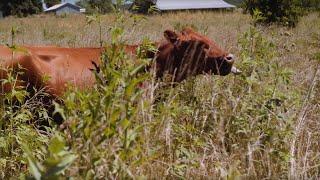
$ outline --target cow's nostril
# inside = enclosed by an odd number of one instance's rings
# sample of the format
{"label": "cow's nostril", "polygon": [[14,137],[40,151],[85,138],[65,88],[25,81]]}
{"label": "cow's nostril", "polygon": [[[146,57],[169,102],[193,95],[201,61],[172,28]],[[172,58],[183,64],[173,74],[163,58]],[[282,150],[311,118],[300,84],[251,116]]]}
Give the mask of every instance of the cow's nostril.
{"label": "cow's nostril", "polygon": [[226,56],[227,60],[232,60],[232,57],[228,56],[227,57]]}
{"label": "cow's nostril", "polygon": [[225,58],[227,61],[231,63],[234,62],[234,56],[232,54],[228,54]]}
{"label": "cow's nostril", "polygon": [[229,60],[233,59],[234,57],[234,55],[232,54],[228,54],[226,58]]}

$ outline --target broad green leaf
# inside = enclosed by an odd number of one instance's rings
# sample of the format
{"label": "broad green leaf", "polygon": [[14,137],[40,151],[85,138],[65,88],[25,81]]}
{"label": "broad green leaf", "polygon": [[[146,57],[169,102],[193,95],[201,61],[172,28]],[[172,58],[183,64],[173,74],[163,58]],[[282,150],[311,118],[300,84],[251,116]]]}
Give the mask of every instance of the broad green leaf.
{"label": "broad green leaf", "polygon": [[28,155],[27,159],[28,159],[29,168],[30,172],[36,180],[41,180],[41,173],[37,166]]}
{"label": "broad green leaf", "polygon": [[53,103],[55,107],[55,109],[53,113],[53,115],[58,114],[56,113],[60,114],[64,121],[65,119],[66,121],[66,117],[64,111],[64,110],[65,109],[61,108],[60,104],[59,104],[54,101]]}
{"label": "broad green leaf", "polygon": [[126,129],[130,126],[131,122],[127,119],[125,119],[120,122],[122,128]]}
{"label": "broad green leaf", "polygon": [[59,164],[56,164],[58,165],[52,167],[48,170],[44,176],[46,178],[47,178],[59,175],[60,174],[77,158],[77,156],[72,154],[68,154],[70,155],[67,155],[60,160]]}
{"label": "broad green leaf", "polygon": [[65,143],[62,137],[58,135],[57,135],[53,137],[50,142],[49,147],[48,147],[50,152],[53,154],[57,154],[62,151],[63,151],[65,147]]}

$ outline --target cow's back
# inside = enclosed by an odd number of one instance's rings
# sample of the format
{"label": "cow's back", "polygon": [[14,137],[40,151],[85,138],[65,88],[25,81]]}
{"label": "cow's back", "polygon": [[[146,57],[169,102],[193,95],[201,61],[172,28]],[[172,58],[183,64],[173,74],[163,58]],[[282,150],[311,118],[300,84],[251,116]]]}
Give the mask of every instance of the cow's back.
{"label": "cow's back", "polygon": [[[65,90],[67,84],[75,85],[80,88],[89,87],[94,83],[94,77],[92,73],[89,69],[92,68],[92,61],[94,61],[98,64],[101,51],[99,48],[70,48],[48,47],[27,47],[29,46],[20,47],[13,51],[9,47],[0,46],[0,53],[1,67],[6,70],[10,68],[16,69],[20,66],[25,73],[18,78],[27,82],[33,86],[40,87],[45,87],[50,94],[60,96]],[[6,72],[2,70],[0,75],[0,79],[4,79],[7,78]],[[4,91],[9,91],[8,85],[1,89]]]}

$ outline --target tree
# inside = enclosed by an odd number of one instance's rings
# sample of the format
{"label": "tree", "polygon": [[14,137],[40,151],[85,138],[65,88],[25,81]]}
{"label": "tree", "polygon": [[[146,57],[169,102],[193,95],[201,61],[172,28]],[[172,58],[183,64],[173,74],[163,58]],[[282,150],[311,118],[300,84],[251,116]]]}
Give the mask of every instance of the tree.
{"label": "tree", "polygon": [[150,8],[154,5],[155,5],[155,0],[135,0],[133,4],[134,4],[133,9],[133,11],[135,11],[139,13],[149,13]]}
{"label": "tree", "polygon": [[259,22],[269,23],[276,22],[289,26],[295,26],[298,21],[299,15],[301,15],[301,12],[299,8],[295,2],[294,4],[292,0],[246,0],[244,3],[244,10],[254,16],[256,21]]}
{"label": "tree", "polygon": [[46,2],[47,7],[51,7],[52,6],[60,3],[62,1],[60,0],[44,0],[45,4]]}
{"label": "tree", "polygon": [[296,0],[298,5],[302,7],[302,8],[315,9],[320,9],[320,1],[318,0]]}
{"label": "tree", "polygon": [[82,7],[86,8],[86,12],[90,14],[93,13],[99,13],[104,14],[109,12],[112,11],[112,4],[111,0],[81,0],[76,4]]}
{"label": "tree", "polygon": [[0,9],[3,13],[4,16],[15,15],[13,16],[24,17],[33,14],[39,13],[42,12],[42,5],[41,0],[1,0],[0,5]]}

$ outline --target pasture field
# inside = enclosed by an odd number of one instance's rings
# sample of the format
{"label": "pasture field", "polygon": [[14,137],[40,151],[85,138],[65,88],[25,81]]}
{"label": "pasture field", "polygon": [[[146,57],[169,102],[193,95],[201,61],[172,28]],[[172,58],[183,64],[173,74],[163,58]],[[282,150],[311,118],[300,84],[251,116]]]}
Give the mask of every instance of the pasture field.
{"label": "pasture field", "polygon": [[[166,29],[180,29],[189,26],[212,39],[221,47],[234,54],[236,58],[235,66],[243,71],[241,75],[215,76],[197,76],[172,87],[163,82],[154,81],[151,73],[133,80],[128,74],[133,65],[129,63],[119,69],[120,77],[105,72],[115,83],[106,88],[99,84],[93,90],[84,92],[71,89],[64,97],[64,105],[55,104],[57,113],[63,114],[65,121],[59,127],[52,122],[41,104],[37,103],[37,98],[25,101],[23,90],[17,90],[1,100],[0,115],[0,179],[35,177],[50,178],[73,177],[77,179],[100,179],[104,178],[121,179],[283,179],[318,179],[320,175],[320,13],[312,12],[301,18],[296,28],[287,28],[275,25],[267,26],[254,26],[251,17],[236,10],[232,12],[206,11],[167,13],[139,18],[120,15],[104,15],[100,17],[101,23],[93,22],[89,24],[85,16],[71,16],[59,17],[43,15],[25,18],[15,18],[11,17],[0,20],[0,44],[41,45],[72,47],[98,47],[101,39],[106,45],[112,40],[135,44],[140,43],[147,38],[153,41],[161,40]],[[130,85],[142,79],[150,81],[145,91]],[[48,119],[51,126],[39,128],[36,121]],[[133,88],[125,91],[117,83],[123,82]],[[121,61],[127,57],[120,54],[112,59]],[[19,106],[12,102],[12,96],[21,101]]]}

